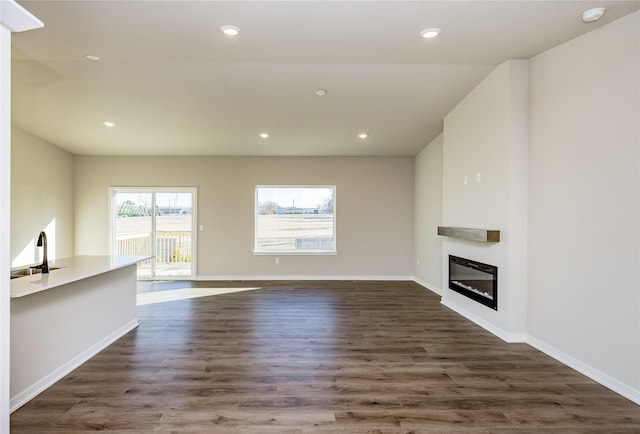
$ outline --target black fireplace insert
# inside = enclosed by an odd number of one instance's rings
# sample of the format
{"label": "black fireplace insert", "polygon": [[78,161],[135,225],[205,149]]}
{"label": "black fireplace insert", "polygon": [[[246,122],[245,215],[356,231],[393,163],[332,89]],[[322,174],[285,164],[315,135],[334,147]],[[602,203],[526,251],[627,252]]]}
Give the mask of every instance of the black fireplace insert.
{"label": "black fireplace insert", "polygon": [[455,256],[449,254],[449,288],[478,302],[497,311],[497,276],[498,268],[494,266]]}

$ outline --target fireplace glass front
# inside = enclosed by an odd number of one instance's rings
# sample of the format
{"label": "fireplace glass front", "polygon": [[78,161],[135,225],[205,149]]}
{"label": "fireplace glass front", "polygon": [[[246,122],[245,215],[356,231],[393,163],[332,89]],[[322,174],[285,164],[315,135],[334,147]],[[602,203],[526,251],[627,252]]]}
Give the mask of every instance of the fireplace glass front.
{"label": "fireplace glass front", "polygon": [[467,259],[449,255],[449,288],[478,302],[497,311],[497,267]]}

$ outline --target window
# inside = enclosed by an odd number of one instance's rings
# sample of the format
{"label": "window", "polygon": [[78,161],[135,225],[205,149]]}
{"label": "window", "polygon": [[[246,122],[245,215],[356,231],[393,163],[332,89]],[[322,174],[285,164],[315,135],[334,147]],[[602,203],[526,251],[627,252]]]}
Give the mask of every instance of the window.
{"label": "window", "polygon": [[336,252],[335,231],[335,186],[256,186],[255,216],[255,253],[331,254]]}

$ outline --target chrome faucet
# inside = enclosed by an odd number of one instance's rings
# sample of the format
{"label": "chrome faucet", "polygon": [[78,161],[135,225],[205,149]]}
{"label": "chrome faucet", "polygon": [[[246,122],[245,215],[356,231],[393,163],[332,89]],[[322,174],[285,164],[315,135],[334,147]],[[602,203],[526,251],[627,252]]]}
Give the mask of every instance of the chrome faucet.
{"label": "chrome faucet", "polygon": [[47,239],[45,231],[41,231],[37,243],[37,247],[43,247],[43,261],[41,265],[29,267],[35,269],[40,269],[42,273],[49,273],[49,269],[47,255]]}

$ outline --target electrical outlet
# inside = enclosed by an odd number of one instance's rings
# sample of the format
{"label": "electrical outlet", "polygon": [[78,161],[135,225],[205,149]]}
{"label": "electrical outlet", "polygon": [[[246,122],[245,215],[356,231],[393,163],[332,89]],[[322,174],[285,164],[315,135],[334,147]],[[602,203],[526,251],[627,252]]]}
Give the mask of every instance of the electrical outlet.
{"label": "electrical outlet", "polygon": [[276,257],[275,260],[275,264],[278,265],[279,265],[279,257]]}

